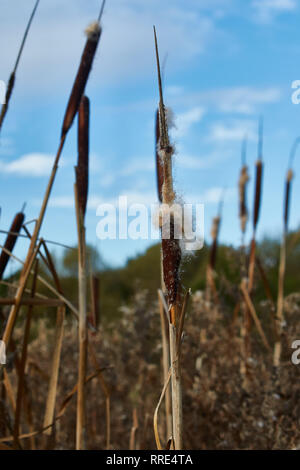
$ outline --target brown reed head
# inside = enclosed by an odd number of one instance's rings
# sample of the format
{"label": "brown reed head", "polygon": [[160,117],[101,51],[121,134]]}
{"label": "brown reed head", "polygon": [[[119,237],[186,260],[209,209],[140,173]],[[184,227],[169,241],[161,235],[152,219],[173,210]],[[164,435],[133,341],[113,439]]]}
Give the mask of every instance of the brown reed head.
{"label": "brown reed head", "polygon": [[[15,215],[12,223],[4,244],[5,249],[12,252],[16,243],[19,234],[23,224],[25,217],[24,212],[20,212]],[[9,260],[10,256],[6,251],[2,250],[0,257],[0,279],[2,279],[5,270]]]}
{"label": "brown reed head", "polygon": [[262,159],[258,159],[256,163],[256,169],[255,190],[254,207],[253,222],[253,226],[255,232],[257,225],[259,217],[261,203],[262,187],[263,165]]}
{"label": "brown reed head", "polygon": [[80,104],[78,115],[78,160],[76,170],[76,180],[77,190],[78,206],[82,217],[84,218],[86,211],[88,192],[89,168],[89,123],[90,103],[88,97],[84,96],[83,97]]}
{"label": "brown reed head", "polygon": [[241,230],[244,235],[246,230],[246,226],[248,218],[247,204],[246,200],[247,184],[249,180],[248,169],[246,162],[246,150],[247,142],[246,137],[242,144],[241,158],[242,164],[238,185],[239,189],[239,215]]}
{"label": "brown reed head", "polygon": [[159,201],[162,202],[163,197],[162,194],[163,182],[164,178],[163,171],[163,163],[161,157],[159,153],[160,139],[160,131],[159,114],[159,110],[157,109],[155,117],[155,151],[156,165],[157,187]]}
{"label": "brown reed head", "polygon": [[289,211],[290,207],[290,199],[291,187],[293,175],[293,172],[290,168],[287,173],[285,187],[285,194],[284,213],[284,229],[286,233],[288,230]]}
{"label": "brown reed head", "polygon": [[79,107],[82,96],[83,96],[86,85],[92,66],[95,55],[102,31],[99,22],[94,22],[86,29],[87,39],[79,67],[67,106],[62,127],[61,139],[65,137],[72,124]]}
{"label": "brown reed head", "polygon": [[162,238],[162,255],[163,273],[164,281],[167,292],[168,301],[169,305],[175,305],[176,303],[179,283],[179,271],[181,259],[181,249],[179,244],[179,240],[175,238],[175,231],[174,220],[175,219],[171,218],[170,225],[170,238]]}

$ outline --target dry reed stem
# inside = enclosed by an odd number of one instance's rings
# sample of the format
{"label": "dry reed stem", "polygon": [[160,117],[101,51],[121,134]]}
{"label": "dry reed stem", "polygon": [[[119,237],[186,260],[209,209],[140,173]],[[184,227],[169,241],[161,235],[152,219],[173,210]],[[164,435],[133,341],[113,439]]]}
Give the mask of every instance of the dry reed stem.
{"label": "dry reed stem", "polygon": [[106,450],[110,450],[111,430],[111,416],[110,409],[111,407],[110,402],[111,402],[110,397],[110,392],[109,387],[108,387],[101,371],[98,364],[95,351],[91,341],[89,341],[88,344],[89,349],[91,354],[91,356],[94,366],[99,372],[97,376],[99,380],[102,389],[105,396],[106,410]]}
{"label": "dry reed stem", "polygon": [[[14,424],[14,430],[15,444],[18,444],[18,439],[20,423],[23,395],[24,390],[25,374],[25,370],[27,358],[27,354],[28,346],[31,324],[33,309],[32,303],[27,310],[27,315],[23,338],[23,342],[21,358],[18,375],[18,384],[17,393],[16,408]],[[35,263],[34,274],[31,290],[31,297],[33,298],[35,295],[37,282],[38,266],[38,258]]]}
{"label": "dry reed stem", "polygon": [[[64,331],[65,305],[57,308],[57,312],[54,348],[52,354],[52,363],[49,384],[48,393],[44,418],[43,427],[46,427],[51,424],[54,420],[57,389],[61,355],[62,345]],[[51,430],[50,428],[44,432],[47,436],[51,436]]]}
{"label": "dry reed stem", "polygon": [[139,427],[138,420],[137,410],[135,407],[133,410],[132,420],[133,418],[133,423],[130,434],[129,450],[138,450],[138,448],[136,438],[137,432]]}
{"label": "dry reed stem", "polygon": [[5,102],[2,106],[0,117],[0,132],[8,109],[9,103],[13,90],[15,82],[16,74],[17,69],[27,37],[36,11],[40,0],[37,0],[33,9],[26,28],[17,57],[14,68],[10,76],[8,84],[5,98]]}
{"label": "dry reed stem", "polygon": [[285,185],[285,199],[284,203],[283,226],[283,230],[280,253],[279,273],[278,280],[278,293],[277,300],[276,323],[276,341],[274,346],[273,363],[275,367],[278,367],[280,363],[281,351],[281,341],[282,325],[284,314],[283,310],[284,296],[284,282],[286,266],[286,240],[288,232],[288,224],[289,212],[290,200],[291,184],[293,176],[293,172],[290,168],[287,173]]}
{"label": "dry reed stem", "polygon": [[[160,315],[161,325],[162,345],[163,359],[163,384],[167,381],[168,374],[170,366],[170,356],[168,336],[167,332],[168,330],[168,319],[165,314],[164,307],[161,298],[162,293],[158,292],[159,311]],[[166,430],[166,440],[168,440],[172,434],[172,417],[171,402],[170,387],[168,386],[165,393],[165,408]]]}
{"label": "dry reed stem", "polygon": [[271,351],[271,348],[266,337],[262,327],[259,319],[257,316],[255,309],[248,292],[246,280],[243,280],[241,284],[241,290],[245,299],[248,308],[256,325],[258,331],[265,346],[268,351]]}
{"label": "dry reed stem", "polygon": [[9,315],[2,339],[6,345],[7,350],[8,348],[11,337],[15,323],[16,317],[20,307],[23,295],[29,276],[31,272],[32,266],[37,255],[40,247],[41,242],[39,242],[34,251],[29,263],[28,264],[25,269],[22,270],[19,287],[17,291],[15,296],[16,302],[12,307]]}
{"label": "dry reed stem", "polygon": [[86,375],[87,355],[87,304],[86,300],[87,292],[86,257],[85,230],[82,217],[78,203],[78,189],[76,183],[74,186],[75,198],[76,214],[78,237],[78,287],[79,309],[78,339],[79,343],[78,376],[77,410],[76,433],[76,450],[80,450],[85,448],[85,428],[86,424],[85,395],[85,387],[84,387]]}

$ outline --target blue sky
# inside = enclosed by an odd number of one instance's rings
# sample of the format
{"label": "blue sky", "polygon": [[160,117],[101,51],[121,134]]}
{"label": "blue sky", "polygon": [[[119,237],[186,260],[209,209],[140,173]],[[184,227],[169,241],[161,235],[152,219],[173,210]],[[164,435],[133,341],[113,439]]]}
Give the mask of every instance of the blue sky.
{"label": "blue sky", "polygon": [[[264,148],[265,165],[262,210],[258,236],[279,236],[281,230],[283,189],[290,147],[300,132],[300,107],[291,102],[292,82],[300,78],[299,62],[300,50],[299,30],[300,18],[300,3],[294,0],[108,0],[103,20],[103,35],[86,92],[91,101],[91,143],[89,205],[86,222],[88,241],[99,249],[105,261],[113,266],[123,265],[126,259],[144,251],[151,241],[141,240],[97,240],[96,227],[99,220],[95,212],[99,203],[114,201],[121,195],[128,195],[130,202],[156,203],[156,184],[154,168],[154,114],[158,98],[152,26],[157,26],[161,58],[166,57],[164,75],[165,102],[174,111],[176,127],[172,133],[177,151],[174,163],[176,189],[186,202],[205,203],[205,230],[208,243],[212,216],[216,214],[220,194],[224,186],[228,187],[220,236],[222,241],[237,245],[240,241],[237,190],[242,137],[247,133],[249,142],[247,157],[251,178],[248,195],[250,208],[253,200],[254,165],[257,155],[257,122],[259,114],[263,114],[265,123]],[[37,217],[58,142],[63,115],[85,40],[83,32],[86,26],[97,17],[99,0],[41,0],[19,67],[14,93],[0,139],[1,229],[7,229],[15,213],[27,202],[26,214],[27,220]],[[76,141],[76,124],[68,136],[42,231],[43,237],[71,245],[76,243],[76,232],[73,197],[74,167],[77,158]],[[13,66],[19,44],[34,0],[2,0],[0,27],[1,54],[0,79],[6,81]],[[300,220],[296,202],[300,198],[299,161],[296,156],[290,228],[298,227]],[[19,242],[16,252],[21,258],[25,254],[26,242]],[[251,237],[250,223],[247,236]]]}

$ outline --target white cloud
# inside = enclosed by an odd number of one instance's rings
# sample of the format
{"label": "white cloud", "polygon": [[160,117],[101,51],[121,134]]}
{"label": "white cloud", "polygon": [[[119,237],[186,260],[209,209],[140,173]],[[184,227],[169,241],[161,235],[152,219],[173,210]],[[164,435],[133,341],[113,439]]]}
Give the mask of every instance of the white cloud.
{"label": "white cloud", "polygon": [[257,125],[254,121],[246,120],[243,121],[234,121],[229,124],[225,124],[221,122],[213,124],[209,136],[209,140],[217,142],[222,141],[241,141],[246,135],[249,140],[255,140],[257,132]]}
{"label": "white cloud", "polygon": [[205,108],[212,107],[218,111],[225,113],[252,114],[256,112],[258,108],[264,105],[272,104],[278,102],[281,96],[281,92],[279,88],[273,87],[258,88],[249,86],[243,86],[237,87],[211,89],[207,89],[203,91],[193,91],[187,90],[181,94],[170,96],[170,103],[172,107],[187,106]]}
{"label": "white cloud", "polygon": [[40,153],[33,153],[24,155],[17,159],[10,162],[5,162],[1,161],[0,164],[1,171],[5,173],[20,176],[40,177],[49,175],[54,161],[54,156]]}
{"label": "white cloud", "polygon": [[286,12],[291,12],[297,8],[297,4],[296,0],[253,0],[252,5],[255,10],[257,20],[264,23],[272,21],[276,15]]}
{"label": "white cloud", "polygon": [[202,194],[198,195],[194,195],[190,196],[186,202],[196,203],[213,204],[219,204],[222,198],[224,198],[224,202],[230,202],[235,198],[237,193],[236,188],[232,187],[228,188],[220,187],[212,187],[205,190]]}
{"label": "white cloud", "polygon": [[192,125],[200,121],[202,118],[205,112],[204,108],[200,107],[195,107],[185,112],[175,115],[175,127],[171,131],[173,136],[177,138],[181,138],[187,135]]}

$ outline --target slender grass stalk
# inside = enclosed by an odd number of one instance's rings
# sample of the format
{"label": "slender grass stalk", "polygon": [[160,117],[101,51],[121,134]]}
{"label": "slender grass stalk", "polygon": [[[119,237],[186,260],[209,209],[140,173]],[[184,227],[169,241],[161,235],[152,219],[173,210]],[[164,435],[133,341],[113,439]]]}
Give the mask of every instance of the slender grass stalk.
{"label": "slender grass stalk", "polygon": [[37,0],[33,9],[26,28],[21,44],[17,57],[14,68],[10,76],[8,84],[5,98],[5,102],[2,106],[0,117],[0,132],[2,127],[4,119],[6,115],[11,97],[13,90],[15,82],[16,74],[17,70],[20,60],[25,44],[30,28],[38,6],[40,0]]}
{"label": "slender grass stalk", "polygon": [[[27,358],[27,354],[28,346],[31,324],[33,309],[32,303],[28,308],[25,327],[24,331],[22,351],[18,377],[18,384],[16,404],[15,418],[14,423],[14,432],[15,444],[18,445],[18,438],[20,430],[20,422],[22,406],[25,382],[25,369]],[[38,258],[35,264],[34,275],[32,283],[31,291],[31,295],[32,299],[35,296],[37,280],[38,270]]]}
{"label": "slender grass stalk", "polygon": [[104,7],[105,1],[103,1],[98,21],[92,25],[87,29],[87,41],[82,55],[80,64],[68,103],[62,127],[60,142],[50,176],[46,191],[39,214],[24,265],[20,278],[19,288],[16,294],[17,301],[10,311],[7,329],[4,333],[7,345],[8,345],[17,315],[19,308],[20,301],[23,295],[29,273],[36,255],[35,248],[48,203],[58,167],[59,160],[63,149],[67,133],[71,126],[80,104],[91,69],[101,34],[101,28],[99,23]]}
{"label": "slender grass stalk", "polygon": [[[262,190],[263,164],[262,158],[263,152],[263,121],[261,117],[259,121],[258,140],[258,158],[256,162],[255,192],[254,197],[253,222],[253,234],[250,246],[250,251],[248,273],[248,292],[250,297],[253,289],[256,252],[256,233],[259,217],[261,204]],[[247,304],[245,309],[245,313],[244,317],[245,321],[244,327],[245,361],[246,373],[248,369],[248,358],[250,357],[251,349],[250,339],[251,323],[251,313],[249,309],[249,305]]]}
{"label": "slender grass stalk", "polygon": [[290,154],[289,166],[286,177],[285,186],[284,211],[283,212],[283,229],[280,253],[279,273],[278,280],[278,293],[277,300],[276,323],[276,341],[274,346],[273,363],[276,368],[280,365],[281,352],[282,346],[281,342],[282,328],[282,324],[284,317],[283,305],[284,301],[284,283],[286,267],[286,243],[288,232],[288,228],[290,205],[291,188],[293,176],[292,165],[296,152],[298,146],[300,142],[300,138],[298,136],[293,145]]}
{"label": "slender grass stalk", "polygon": [[224,190],[219,203],[218,216],[214,217],[212,223],[211,234],[212,242],[209,255],[209,259],[206,272],[207,288],[208,299],[210,299],[210,294],[212,291],[216,303],[218,303],[218,296],[214,278],[216,265],[218,245],[218,241],[221,222],[222,215],[222,211],[224,200]]}
{"label": "slender grass stalk", "polygon": [[[158,294],[159,309],[161,324],[162,343],[163,357],[163,375],[164,383],[166,383],[169,371],[170,365],[170,352],[168,336],[168,325],[167,318],[161,298],[163,294],[161,290]],[[171,402],[170,387],[168,386],[166,390],[165,397],[165,406],[166,428],[166,442],[172,435],[172,417]]]}
{"label": "slender grass stalk", "polygon": [[110,450],[111,432],[111,393],[109,388],[105,380],[102,372],[98,364],[94,347],[91,341],[88,341],[88,345],[91,356],[92,361],[95,368],[99,373],[97,375],[101,387],[105,396],[106,410],[106,450]]}
{"label": "slender grass stalk", "polygon": [[[51,424],[54,422],[55,410],[57,391],[57,387],[59,374],[61,355],[64,328],[65,310],[65,306],[61,306],[57,308],[56,326],[54,347],[52,355],[52,363],[50,376],[46,406],[44,418],[43,427],[47,428]],[[50,437],[52,433],[52,429],[48,428],[45,432],[46,438],[45,448],[48,448],[48,441],[50,441],[49,437]]]}

